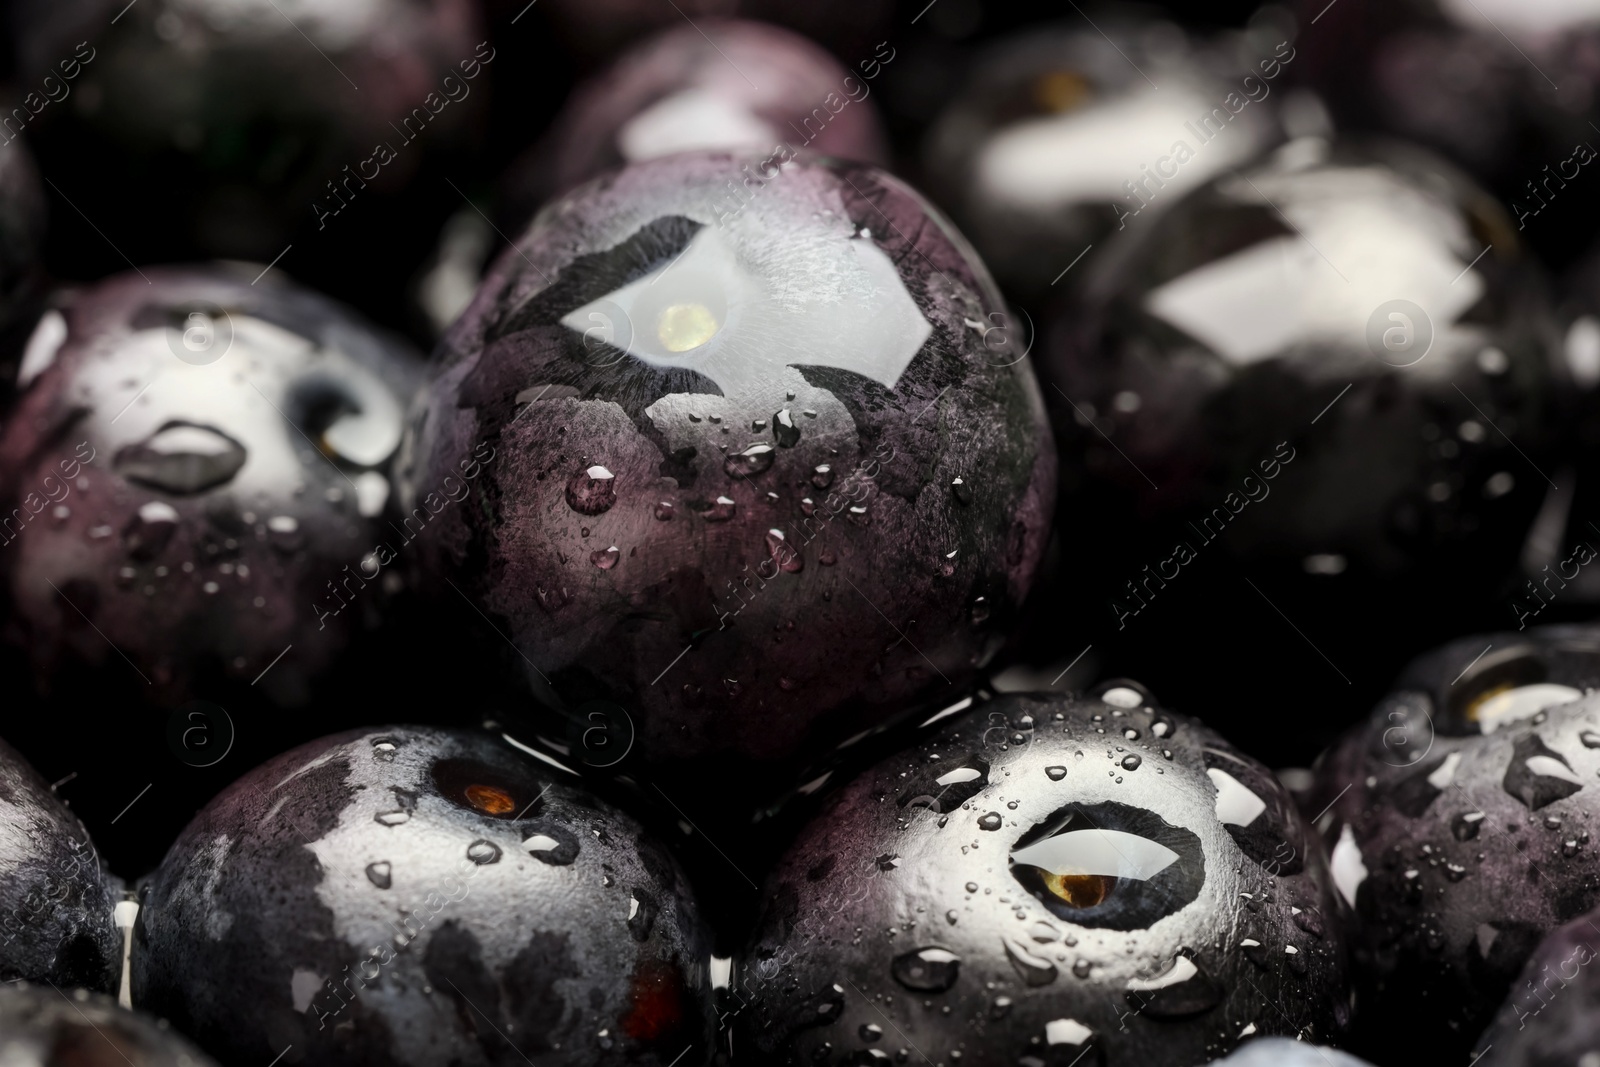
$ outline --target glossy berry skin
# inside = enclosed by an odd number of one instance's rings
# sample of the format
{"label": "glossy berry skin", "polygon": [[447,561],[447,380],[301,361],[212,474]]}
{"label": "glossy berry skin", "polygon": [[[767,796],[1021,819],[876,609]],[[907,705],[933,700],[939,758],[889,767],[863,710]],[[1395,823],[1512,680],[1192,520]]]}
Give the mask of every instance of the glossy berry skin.
{"label": "glossy berry skin", "polygon": [[[889,0],[827,0],[802,6],[777,0],[684,0],[676,9],[642,0],[550,0],[534,10],[547,18],[567,51],[590,63],[611,57],[630,44],[654,32],[674,28],[686,18],[700,25],[734,17],[777,23],[823,44],[841,58],[868,57],[875,43],[894,33],[895,5]],[[746,70],[752,80],[760,82],[760,70]]]}
{"label": "glossy berry skin", "polygon": [[1232,1054],[1215,1062],[1215,1067],[1371,1067],[1367,1062],[1333,1048],[1320,1047],[1289,1038],[1263,1038],[1247,1042]]}
{"label": "glossy berry skin", "polygon": [[[230,681],[259,685],[281,700],[301,700],[383,599],[381,570],[368,557],[381,540],[399,541],[378,521],[389,495],[388,460],[400,442],[403,412],[419,375],[414,354],[333,302],[270,275],[251,285],[252,271],[217,268],[148,268],[69,294],[63,308],[47,312],[34,332],[22,370],[22,396],[1,440],[0,482],[7,504],[0,563],[13,612],[12,635],[31,655],[45,689],[80,681],[86,666],[150,699],[180,701]],[[292,643],[296,647],[264,677],[261,672]]]}
{"label": "glossy berry skin", "polygon": [[[636,45],[575,90],[545,141],[525,157],[512,181],[511,197],[527,207],[514,215],[524,222],[541,201],[620,165],[692,150],[748,150],[767,154],[783,143],[840,158],[883,165],[887,154],[870,82],[854,76],[818,45],[790,31],[762,23],[736,20],[708,20],[669,28]],[[743,71],[759,72],[760,78],[748,80]]]}
{"label": "glossy berry skin", "polygon": [[841,788],[793,844],[769,880],[760,932],[738,962],[727,998],[739,1040],[769,1063],[880,1062],[913,1045],[934,1061],[992,1065],[1037,1062],[1187,1065],[1219,1057],[1247,1035],[1303,1032],[1308,1039],[1337,1036],[1347,1018],[1342,913],[1314,837],[1273,775],[1195,720],[1164,711],[1130,683],[1114,683],[1095,696],[1009,695],[991,700]]}
{"label": "glossy berry skin", "polygon": [[477,456],[487,504],[442,515],[434,580],[452,603],[465,593],[522,653],[519,663],[544,706],[580,718],[586,701],[607,700],[625,709],[637,730],[636,754],[657,766],[694,764],[771,790],[763,767],[860,732],[975,676],[1028,588],[1044,543],[1054,484],[1053,450],[1033,374],[1014,347],[999,296],[964,242],[909,187],[871,167],[810,161],[770,162],[770,176],[734,193],[764,165],[756,156],[687,154],[633,166],[553,202],[497,264],[441,347],[442,370],[424,393],[406,466],[407,509]]}
{"label": "glossy berry skin", "polygon": [[[1378,696],[1416,642],[1441,640],[1490,610],[1497,616],[1533,519],[1550,489],[1572,390],[1539,276],[1498,206],[1435,156],[1396,146],[1333,143],[1307,137],[1290,142],[1260,164],[1213,182],[1158,219],[1107,263],[1076,310],[1057,319],[1043,366],[1063,457],[1063,498],[1096,522],[1062,522],[1063,551],[1107,561],[1092,599],[1102,629],[1179,646],[1159,687],[1182,692],[1223,647],[1256,647],[1274,685],[1296,685],[1307,673]],[[1222,711],[1224,728],[1252,709],[1246,703]],[[1263,752],[1264,759],[1307,759],[1311,753]],[[1331,625],[1329,619],[1358,617],[1361,627]],[[1329,703],[1313,725],[1338,714]]]}
{"label": "glossy berry skin", "polygon": [[[105,872],[83,825],[14,749],[0,740],[0,842],[0,982],[23,980],[114,992],[121,972],[122,938],[113,924],[113,910],[122,893],[119,882]],[[0,1024],[0,1036],[8,1029]]]}
{"label": "glossy berry skin", "polygon": [[[1276,507],[1271,526],[1242,520],[1251,535],[1236,551],[1299,565],[1311,554],[1341,554],[1346,565],[1331,578],[1364,574],[1395,578],[1456,562],[1472,549],[1482,571],[1500,575],[1542,496],[1540,477],[1484,425],[1474,402],[1535,458],[1543,458],[1542,424],[1555,412],[1564,370],[1546,355],[1553,327],[1537,281],[1495,205],[1436,158],[1397,147],[1334,146],[1305,137],[1237,179],[1220,179],[1159,220],[1123,263],[1098,278],[1083,317],[1062,319],[1047,365],[1064,394],[1125,452],[1124,459],[1064,402],[1059,431],[1094,492],[1111,493],[1141,518],[1177,517],[1220,502],[1232,480],[1250,476],[1286,437],[1308,454],[1295,476],[1272,488],[1308,501]],[[1376,312],[1401,292],[1419,293],[1434,336],[1423,351],[1425,320],[1411,313],[1412,324]],[[1283,222],[1268,200],[1325,252],[1327,260]],[[1510,489],[1484,485],[1492,473],[1511,468]],[[1354,456],[1332,442],[1360,432]],[[1352,391],[1322,417],[1316,416],[1349,384]],[[1469,262],[1492,240],[1495,247],[1464,274]],[[1370,474],[1359,480],[1345,472],[1359,463]],[[1368,342],[1369,323],[1377,326],[1376,353]]]}
{"label": "glossy berry skin", "polygon": [[[495,50],[485,40],[474,0],[309,0],[279,11],[270,3],[239,5],[227,0],[156,0],[122,11],[112,0],[21,0],[15,17],[22,79],[61,98],[43,106],[25,131],[59,190],[50,262],[68,277],[98,277],[134,263],[185,261],[216,257],[268,263],[284,253],[281,267],[332,293],[367,296],[375,314],[388,314],[403,306],[405,286],[447,213],[461,204],[439,173],[443,161],[471,148],[480,121]],[[67,201],[112,237],[114,249]],[[116,182],[92,180],[113,173]]]}
{"label": "glossy berry skin", "polygon": [[[1210,178],[1245,164],[1280,137],[1275,109],[1296,49],[1269,25],[1217,41],[1195,38],[1169,20],[1125,16],[1096,22],[1106,36],[1082,22],[1038,27],[988,46],[926,138],[923,162],[930,193],[953,214],[1011,297],[1032,304],[1069,289],[1089,272],[1083,270],[1113,238],[1121,242]],[[1210,128],[1196,125],[1219,108]]]}
{"label": "glossy berry skin", "polygon": [[217,797],[182,834],[145,888],[135,934],[133,993],[135,1004],[164,1015],[226,1063],[292,1043],[300,1064],[378,1062],[430,1067],[502,1064],[519,1053],[543,1065],[584,1065],[624,1059],[653,1066],[704,1062],[710,1023],[705,941],[686,883],[673,860],[631,818],[489,735],[408,727],[342,733],[290,751],[251,772]]}
{"label": "glossy berry skin", "polygon": [[1587,6],[1537,0],[1481,3],[1464,0],[1407,0],[1383,5],[1352,5],[1327,10],[1312,0],[1295,6],[1302,20],[1317,17],[1316,31],[1304,34],[1306,58],[1299,72],[1328,106],[1341,129],[1375,131],[1428,145],[1474,175],[1508,204],[1520,234],[1548,261],[1564,265],[1586,249],[1600,228],[1600,218],[1581,190],[1600,144],[1590,123],[1600,112],[1595,102],[1600,82],[1600,14]]}
{"label": "glossy berry skin", "polygon": [[213,1067],[213,1062],[162,1020],[121,1009],[112,998],[79,990],[68,991],[24,984],[0,986],[0,1053],[8,1067]]}
{"label": "glossy berry skin", "polygon": [[1577,1067],[1596,1045],[1594,1010],[1600,995],[1593,963],[1600,954],[1600,922],[1592,912],[1552,930],[1529,958],[1490,1027],[1474,1042],[1473,1056],[1486,1067],[1540,1067],[1569,1064]]}
{"label": "glossy berry skin", "polygon": [[1490,1019],[1535,947],[1548,932],[1600,904],[1589,856],[1594,819],[1593,793],[1600,768],[1600,702],[1590,693],[1600,681],[1600,631],[1585,627],[1550,627],[1462,638],[1419,659],[1407,669],[1372,715],[1318,762],[1316,788],[1303,806],[1327,812],[1317,820],[1341,894],[1353,903],[1360,923],[1356,954],[1366,986],[1358,1021],[1367,1054],[1462,1055]]}

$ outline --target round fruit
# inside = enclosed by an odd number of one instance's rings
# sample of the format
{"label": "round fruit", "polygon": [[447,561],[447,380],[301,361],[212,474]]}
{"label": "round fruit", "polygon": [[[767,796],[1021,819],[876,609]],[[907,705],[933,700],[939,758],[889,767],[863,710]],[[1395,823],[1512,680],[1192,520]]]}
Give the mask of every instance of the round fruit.
{"label": "round fruit", "polygon": [[325,298],[276,279],[229,269],[148,269],[84,289],[40,320],[21,373],[22,398],[1,440],[0,482],[8,508],[0,524],[0,569],[16,615],[13,625],[47,682],[71,681],[81,664],[100,666],[141,693],[176,699],[227,678],[260,685],[284,699],[302,698],[309,682],[332,666],[364,613],[377,605],[388,562],[373,546],[397,540],[378,521],[389,495],[386,465],[401,438],[404,409],[419,373],[413,355]]}
{"label": "round fruit", "polygon": [[1302,74],[1316,87],[1342,128],[1384,132],[1433,147],[1486,183],[1510,206],[1521,234],[1549,260],[1565,262],[1585,250],[1600,228],[1600,216],[1579,190],[1600,143],[1591,122],[1600,117],[1595,101],[1600,79],[1593,53],[1600,44],[1600,13],[1590,5],[1547,0],[1412,0],[1380,5],[1341,5],[1331,9],[1316,0],[1296,4],[1302,19],[1316,19],[1316,30],[1306,29]]}
{"label": "round fruit", "polygon": [[1125,229],[1147,227],[1186,192],[1249,161],[1277,137],[1275,82],[1295,56],[1294,46],[1267,23],[1227,41],[1193,41],[1178,25],[1161,19],[1125,17],[1089,24],[1036,27],[988,47],[928,136],[925,155],[930,191],[951,212],[1013,298],[1040,299],[1075,265],[1069,286],[1085,273],[1075,260],[1091,246],[1126,239]]}
{"label": "round fruit", "polygon": [[1248,1042],[1228,1057],[1214,1062],[1213,1067],[1372,1067],[1365,1061],[1335,1049],[1316,1046],[1288,1038],[1264,1038]]}
{"label": "round fruit", "polygon": [[1088,697],[1003,695],[944,725],[933,738],[874,767],[838,792],[792,846],[769,882],[760,934],[738,963],[728,995],[746,1042],[773,1063],[805,1064],[843,1053],[861,1063],[885,1062],[909,1047],[935,1061],[998,1066],[1035,1061],[1189,1066],[1221,1054],[1252,1033],[1337,1036],[1347,1016],[1342,912],[1316,841],[1273,775],[1196,721],[1165,711],[1134,683],[1114,682]]}
{"label": "round fruit", "polygon": [[869,83],[853,76],[824,50],[797,34],[759,22],[713,20],[669,29],[628,50],[607,69],[577,88],[545,142],[529,153],[513,183],[526,209],[516,215],[526,220],[542,200],[620,165],[700,149],[748,150],[765,154],[784,144],[842,158],[882,164],[887,154]]}
{"label": "round fruit", "polygon": [[1361,920],[1355,953],[1370,989],[1357,1020],[1368,1055],[1427,1055],[1431,1060],[1461,1053],[1488,1022],[1533,949],[1549,931],[1600,904],[1588,857],[1597,825],[1592,796],[1600,763],[1600,698],[1584,695],[1600,683],[1600,629],[1550,627],[1464,638],[1415,661],[1365,723],[1322,758],[1307,808],[1326,811],[1316,824],[1330,848],[1334,880]]}
{"label": "round fruit", "polygon": [[476,129],[494,49],[484,41],[474,0],[301,0],[293,5],[225,0],[145,0],[128,9],[113,0],[24,0],[16,17],[22,83],[37,88],[38,113],[25,128],[60,196],[51,248],[51,266],[71,277],[95,277],[139,263],[219,257],[274,262],[332,293],[364,292],[398,319],[406,284],[445,216],[460,200],[437,172],[442,160],[465,152]]}
{"label": "round fruit", "polygon": [[586,702],[610,701],[633,718],[640,755],[657,764],[696,758],[719,774],[762,776],[761,763],[789,758],[807,744],[829,745],[971,678],[1000,641],[1040,559],[1053,497],[1054,455],[1036,385],[982,264],[916,193],[880,170],[848,164],[696,153],[636,165],[551,203],[494,269],[443,344],[444,367],[424,395],[403,481],[413,502],[462,469],[479,466],[488,504],[444,514],[438,577],[472,598],[517,647],[541,702],[581,721]]}
{"label": "round fruit", "polygon": [[[121,896],[120,885],[105,872],[84,827],[15,750],[0,740],[0,890],[0,982],[27,980],[106,991],[116,990],[121,971],[122,939],[114,924],[114,906]],[[0,1021],[0,1038],[8,1036],[10,1028]]]}
{"label": "round fruit", "polygon": [[132,993],[136,1004],[166,1016],[220,1060],[237,1062],[282,1051],[294,1063],[402,1062],[420,1067],[489,1065],[526,1058],[542,1065],[584,1065],[624,1058],[656,1067],[704,1062],[710,1034],[707,946],[686,884],[674,862],[632,819],[487,735],[406,727],[337,734],[291,751],[254,770],[218,796],[183,833],[144,890],[135,934]]}
{"label": "round fruit", "polygon": [[[613,54],[636,39],[687,20],[702,26],[719,18],[738,17],[776,22],[823,44],[842,57],[868,56],[875,42],[893,32],[895,5],[889,0],[825,0],[800,6],[780,0],[675,0],[676,6],[657,5],[645,0],[547,0],[534,10],[545,15],[568,53],[575,53],[590,62]],[[764,70],[746,70],[751,79],[759,81]]]}
{"label": "round fruit", "polygon": [[[1342,145],[1307,137],[1291,141],[1261,165],[1216,180],[1146,228],[1094,281],[1079,312],[1057,321],[1047,366],[1063,459],[1063,498],[1097,521],[1061,523],[1064,553],[1104,561],[1091,576],[1101,632],[1138,628],[1139,640],[1173,645],[1159,684],[1183,693],[1225,649],[1258,649],[1265,689],[1300,686],[1309,671],[1333,684],[1306,695],[1314,703],[1349,684],[1378,695],[1407,650],[1456,632],[1504,591],[1557,470],[1554,452],[1572,392],[1539,278],[1498,206],[1433,156],[1402,148]],[[1241,700],[1219,725],[1251,709],[1266,726],[1276,713]],[[1338,714],[1331,704],[1310,719],[1314,729]],[[1329,626],[1329,619],[1361,618],[1361,626]]]}
{"label": "round fruit", "polygon": [[1540,944],[1519,975],[1505,1004],[1499,1010],[1492,1025],[1479,1037],[1473,1049],[1474,1060],[1486,1067],[1544,1067],[1551,1064],[1585,1067],[1584,1056],[1592,1056],[1598,1042],[1594,1014],[1600,993],[1594,969],[1590,967],[1600,952],[1600,916],[1590,912],[1552,931]]}
{"label": "round fruit", "polygon": [[170,1030],[166,1022],[120,1009],[112,999],[82,990],[67,992],[19,984],[0,987],[0,1061],[11,1067],[213,1067],[212,1062],[184,1038]]}
{"label": "round fruit", "polygon": [[1269,163],[1216,182],[1158,221],[1127,261],[1098,280],[1087,317],[1062,321],[1048,364],[1065,395],[1059,434],[1082,462],[1090,491],[1118,502],[1133,516],[1171,520],[1210,514],[1229,490],[1252,491],[1269,460],[1304,451],[1291,475],[1270,488],[1293,499],[1226,521],[1236,553],[1336,583],[1360,574],[1393,579],[1473,561],[1484,582],[1504,575],[1547,485],[1518,449],[1539,461],[1565,372],[1551,359],[1551,320],[1534,275],[1503,215],[1485,195],[1457,179],[1443,164],[1413,151],[1344,148],[1306,137],[1283,148]]}

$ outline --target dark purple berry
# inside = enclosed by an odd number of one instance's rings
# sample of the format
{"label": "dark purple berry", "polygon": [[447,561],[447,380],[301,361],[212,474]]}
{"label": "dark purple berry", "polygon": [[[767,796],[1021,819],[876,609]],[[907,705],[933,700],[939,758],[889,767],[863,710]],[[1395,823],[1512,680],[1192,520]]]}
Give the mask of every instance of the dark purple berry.
{"label": "dark purple berry", "polygon": [[22,130],[54,184],[50,260],[74,277],[99,277],[128,265],[221,258],[273,263],[317,287],[399,317],[407,285],[449,211],[460,207],[460,197],[437,174],[441,160],[458,158],[475,143],[497,54],[485,37],[475,0],[308,0],[278,11],[272,3],[243,7],[228,0],[142,0],[126,10],[110,0],[24,0],[15,13],[19,81],[39,109]]}
{"label": "dark purple berry", "polygon": [[542,1065],[586,1065],[621,1058],[655,1066],[705,1062],[711,1026],[705,938],[687,884],[675,863],[631,818],[488,735],[395,726],[336,735],[287,752],[232,784],[195,818],[147,884],[135,932],[132,985],[135,1004],[166,1016],[219,1059],[232,1064],[292,1044],[298,1064],[405,1062],[427,1067],[483,1067],[527,1059]]}
{"label": "dark purple berry", "polygon": [[[1170,20],[1126,16],[1037,27],[987,46],[926,138],[926,170],[932,195],[949,209],[1012,297],[1030,303],[1075,287],[1095,258],[1090,245],[1105,253],[1214,176],[1247,162],[1278,137],[1274,89],[1285,83],[1280,57],[1293,51],[1271,19],[1222,41],[1196,38]],[[1279,80],[1263,79],[1256,58],[1270,61]]]}
{"label": "dark purple berry", "polygon": [[[1571,379],[1551,353],[1558,337],[1540,278],[1499,207],[1444,162],[1417,150],[1306,138],[1295,138],[1259,164],[1214,180],[1136,234],[1099,271],[1082,303],[1056,320],[1046,365],[1063,460],[1062,548],[1067,558],[1095,558],[1096,569],[1063,569],[1065,588],[1093,604],[1095,640],[1121,671],[1151,642],[1170,651],[1153,664],[1159,689],[1186,693],[1229,648],[1255,647],[1267,688],[1293,688],[1310,675],[1326,681],[1307,695],[1311,744],[1329,742],[1346,685],[1380,693],[1409,650],[1460,631],[1463,620],[1493,609],[1515,571],[1535,517],[1555,491],[1562,423],[1572,403]],[[1247,720],[1265,757],[1297,760],[1267,718]],[[1218,725],[1246,727],[1244,703],[1217,709]],[[1128,640],[1112,653],[1108,637],[1126,630]]]}
{"label": "dark purple berry", "polygon": [[[926,741],[879,764],[834,794],[789,850],[768,882],[760,933],[736,964],[726,1003],[735,1008],[736,1037],[764,1063],[809,1064],[826,1048],[875,1063],[874,1049],[913,1045],[932,1061],[1011,1067],[1019,1062],[1176,1065],[1200,1063],[1255,1033],[1337,1038],[1348,1016],[1341,906],[1318,843],[1275,776],[1195,720],[1161,711],[1130,685],[1109,682],[1091,696],[1007,695],[951,720]],[[1171,727],[1164,738],[1151,730],[1158,718]]]}
{"label": "dark purple berry", "polygon": [[667,28],[633,47],[576,90],[544,142],[529,152],[512,176],[509,195],[521,206],[510,213],[523,221],[545,199],[618,166],[691,150],[742,150],[766,154],[783,144],[845,159],[882,164],[888,156],[870,85],[855,78],[823,49],[797,34],[767,24],[733,20],[709,20]]}
{"label": "dark purple berry", "polygon": [[[1404,0],[1384,4],[1326,5],[1313,0],[1294,5],[1303,25],[1299,72],[1343,129],[1377,131],[1431,147],[1474,175],[1509,206],[1518,234],[1548,261],[1563,265],[1588,249],[1600,227],[1591,199],[1582,192],[1600,144],[1593,125],[1600,72],[1593,58],[1600,43],[1600,12],[1586,5],[1537,0],[1481,3],[1476,0]],[[1314,31],[1305,20],[1317,19]]]}
{"label": "dark purple berry", "polygon": [[[120,978],[123,940],[114,923],[114,909],[121,896],[121,885],[105,871],[85,828],[17,752],[0,741],[0,983],[21,980],[115,992]],[[0,1035],[10,1036],[10,1028],[0,1021]]]}
{"label": "dark purple berry", "polygon": [[441,515],[436,580],[455,612],[465,610],[449,580],[509,637],[540,702],[558,711],[601,699],[624,707],[637,730],[636,754],[658,765],[696,760],[738,777],[850,736],[970,678],[998,646],[1041,556],[1054,486],[1053,454],[1032,374],[981,263],[913,190],[871,167],[701,152],[636,165],[551,203],[495,268],[443,344],[441,371],[424,395],[404,479],[413,497],[468,468],[478,470],[484,503]]}
{"label": "dark purple berry", "polygon": [[1305,801],[1330,852],[1334,880],[1361,920],[1355,946],[1365,984],[1358,1020],[1363,1048],[1437,1057],[1465,1051],[1505,997],[1536,946],[1547,933],[1600,904],[1589,861],[1594,796],[1600,785],[1600,716],[1591,690],[1600,682],[1600,632],[1587,627],[1549,627],[1463,638],[1414,661],[1367,720],[1319,761],[1316,787]]}
{"label": "dark purple berry", "polygon": [[1564,1063],[1583,1067],[1585,1056],[1591,1056],[1597,1044],[1595,1009],[1600,1000],[1600,982],[1592,965],[1600,953],[1600,922],[1592,911],[1551,931],[1537,947],[1512,985],[1507,999],[1473,1047],[1473,1058],[1484,1067],[1539,1067]]}
{"label": "dark purple berry", "polygon": [[309,684],[330,670],[366,614],[378,608],[395,568],[375,552],[389,495],[388,464],[401,439],[403,412],[419,372],[410,351],[325,298],[269,275],[253,283],[248,270],[151,268],[75,292],[37,326],[21,376],[22,395],[0,445],[6,515],[0,517],[0,560],[19,635],[48,687],[71,681],[88,665],[154,698],[181,699],[206,680],[254,681],[281,699],[302,699]]}

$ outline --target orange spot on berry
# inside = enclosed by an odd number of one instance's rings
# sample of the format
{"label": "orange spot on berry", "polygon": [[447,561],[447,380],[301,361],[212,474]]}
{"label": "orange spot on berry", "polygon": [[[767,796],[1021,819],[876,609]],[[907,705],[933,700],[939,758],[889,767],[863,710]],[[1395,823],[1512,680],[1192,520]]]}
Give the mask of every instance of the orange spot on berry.
{"label": "orange spot on berry", "polygon": [[469,803],[478,810],[487,814],[499,816],[511,813],[515,807],[514,799],[505,791],[491,786],[474,784],[467,786],[464,792]]}

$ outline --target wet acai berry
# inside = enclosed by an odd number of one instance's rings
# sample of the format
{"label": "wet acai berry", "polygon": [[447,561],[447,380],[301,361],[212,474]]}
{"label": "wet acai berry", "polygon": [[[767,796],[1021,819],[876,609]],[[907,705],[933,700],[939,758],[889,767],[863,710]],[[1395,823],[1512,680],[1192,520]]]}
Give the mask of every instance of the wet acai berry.
{"label": "wet acai berry", "polygon": [[1315,788],[1305,801],[1330,852],[1334,881],[1361,921],[1354,947],[1364,983],[1358,1038],[1369,1054],[1462,1055],[1515,985],[1513,981],[1545,934],[1600,904],[1592,873],[1593,795],[1600,777],[1600,699],[1591,694],[1600,679],[1600,631],[1584,627],[1549,627],[1463,638],[1415,661],[1365,722],[1319,760]]}
{"label": "wet acai berry", "polygon": [[[509,213],[523,224],[542,200],[619,165],[697,149],[750,150],[766,155],[784,143],[840,158],[882,164],[887,155],[871,83],[853,75],[823,49],[795,33],[757,22],[713,19],[667,29],[634,46],[574,92],[545,142],[530,151],[514,173],[508,195],[523,206]],[[758,81],[741,72],[760,72]]]}
{"label": "wet acai berry", "polygon": [[[121,885],[105,871],[85,828],[27,762],[11,747],[0,740],[0,893],[0,983],[21,980],[115,992],[120,977],[123,939],[114,925],[114,908],[121,895]],[[0,1023],[0,1036],[9,1036],[7,1027]]]}
{"label": "wet acai berry", "polygon": [[424,1067],[501,1065],[526,1058],[541,1065],[585,1065],[625,1059],[654,1067],[704,1062],[710,1037],[708,946],[686,882],[673,860],[626,815],[489,735],[397,726],[335,735],[288,752],[251,772],[219,795],[186,829],[143,891],[133,950],[133,1003],[168,1018],[221,1061],[238,1062],[292,1044],[300,1064],[403,1063]]}
{"label": "wet acai berry", "polygon": [[1054,486],[1054,455],[1034,380],[991,281],[963,242],[908,186],[868,166],[697,152],[635,165],[553,202],[498,263],[442,346],[442,368],[420,404],[404,480],[414,499],[482,450],[496,456],[479,477],[491,506],[453,508],[441,517],[436,583],[458,611],[464,593],[508,635],[541,702],[578,718],[586,701],[607,700],[627,710],[637,730],[637,754],[660,764],[698,759],[724,777],[754,776],[808,744],[834,743],[972,675],[991,653],[1029,585],[1044,543]]}
{"label": "wet acai berry", "polygon": [[1226,532],[1232,553],[1333,585],[1371,577],[1408,581],[1472,558],[1479,588],[1504,575],[1548,486],[1516,451],[1540,458],[1565,378],[1546,355],[1553,324],[1525,257],[1517,258],[1504,214],[1440,161],[1417,152],[1346,147],[1301,137],[1240,177],[1221,178],[1151,227],[1152,235],[1122,267],[1104,272],[1086,317],[1063,321],[1050,354],[1064,451],[1081,464],[1087,490],[1133,514],[1196,521],[1197,549]]}
{"label": "wet acai berry", "polygon": [[1123,12],[1113,18],[1040,27],[988,46],[927,137],[925,173],[931,195],[950,210],[1012,298],[1029,302],[1060,293],[1088,274],[1078,256],[1120,242],[1212,177],[1248,161],[1278,137],[1276,113],[1285,71],[1296,50],[1272,20],[1222,40],[1195,38],[1171,21]]}
{"label": "wet acai berry", "polygon": [[[1156,665],[1157,688],[1184,693],[1227,648],[1256,647],[1259,690],[1285,692],[1313,673],[1330,684],[1312,688],[1311,735],[1326,743],[1339,710],[1328,697],[1351,684],[1378,694],[1411,649],[1458,634],[1465,612],[1482,612],[1513,572],[1535,517],[1550,494],[1560,427],[1572,395],[1539,276],[1501,209],[1444,162],[1419,150],[1340,143],[1307,136],[1290,141],[1261,163],[1217,179],[1141,230],[1097,276],[1080,307],[1056,320],[1047,364],[1063,469],[1062,550],[1102,562],[1067,575],[1100,579],[1090,593],[1101,631],[1127,631],[1127,656],[1142,664],[1141,646],[1172,646]],[[1273,759],[1275,711],[1241,700],[1217,711],[1219,728],[1249,725]]]}
{"label": "wet acai berry", "polygon": [[0,986],[0,1050],[8,1067],[213,1067],[212,1061],[164,1021],[122,1009],[110,997],[77,990],[19,983]]}
{"label": "wet acai berry", "polygon": [[[220,0],[145,0],[124,12],[105,0],[65,0],[15,5],[18,81],[42,89],[24,131],[57,188],[52,253],[78,277],[98,277],[127,265],[219,257],[274,262],[324,291],[372,295],[385,310],[401,307],[405,286],[445,213],[460,205],[456,193],[429,172],[431,163],[469,147],[482,117],[495,50],[484,38],[478,4],[465,0],[306,0],[290,9]],[[114,232],[114,249],[98,231]]]}
{"label": "wet acai berry", "polygon": [[1318,843],[1273,775],[1197,721],[1156,708],[1141,691],[1120,684],[1087,696],[1007,695],[989,701],[842,788],[792,846],[769,881],[760,932],[736,965],[729,994],[740,1036],[763,1062],[807,1064],[828,1048],[871,1062],[905,1044],[938,1061],[983,1065],[1049,1062],[1192,1064],[1220,1054],[1251,1033],[1337,1038],[1348,1016],[1342,913]]}
{"label": "wet acai berry", "polygon": [[1336,1049],[1312,1045],[1306,1042],[1289,1038],[1261,1038],[1247,1042],[1232,1054],[1214,1062],[1214,1067],[1371,1067],[1367,1062]]}
{"label": "wet acai berry", "polygon": [[378,522],[389,498],[388,461],[400,442],[404,409],[419,372],[410,351],[330,301],[269,275],[251,284],[251,272],[224,268],[151,268],[78,291],[39,322],[20,373],[22,396],[0,442],[0,483],[6,503],[0,559],[17,639],[30,652],[46,687],[73,682],[84,664],[125,682],[135,692],[177,699],[222,678],[260,685],[282,699],[302,699],[309,683],[331,667],[366,613],[375,610],[407,536]]}
{"label": "wet acai berry", "polygon": [[1595,1012],[1600,1002],[1600,978],[1592,965],[1600,954],[1600,917],[1591,911],[1551,931],[1528,960],[1488,1029],[1476,1040],[1472,1056],[1485,1067],[1539,1067],[1568,1064],[1584,1067],[1584,1057],[1592,1056],[1597,1044]]}
{"label": "wet acai berry", "polygon": [[[892,61],[898,51],[882,39],[893,32],[896,13],[892,0],[824,0],[799,6],[782,0],[675,0],[676,8],[640,0],[546,0],[533,11],[547,17],[565,52],[589,61],[613,56],[629,44],[654,32],[680,26],[686,18],[702,26],[730,16],[775,23],[805,35],[842,57],[870,59],[876,42],[878,60]],[[764,72],[761,68],[740,68],[755,83]],[[869,67],[875,78],[879,65]]]}
{"label": "wet acai berry", "polygon": [[1298,70],[1343,129],[1381,131],[1438,150],[1490,187],[1509,208],[1519,233],[1548,263],[1564,264],[1592,243],[1600,227],[1600,216],[1581,191],[1599,146],[1593,125],[1600,74],[1592,56],[1600,42],[1600,12],[1590,5],[1546,0],[1410,0],[1397,3],[1326,6],[1314,0],[1294,4],[1303,26],[1315,18],[1316,30],[1303,33],[1304,55]]}

